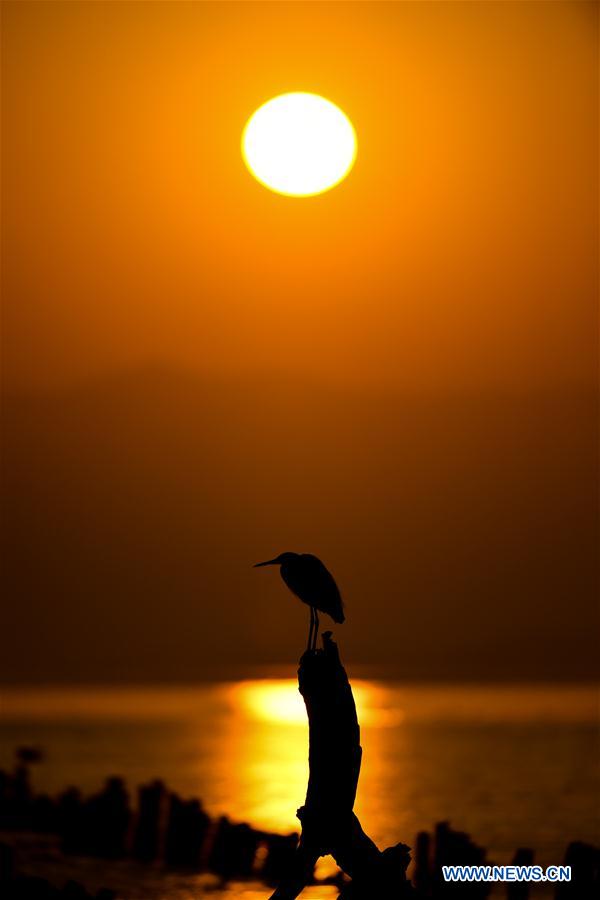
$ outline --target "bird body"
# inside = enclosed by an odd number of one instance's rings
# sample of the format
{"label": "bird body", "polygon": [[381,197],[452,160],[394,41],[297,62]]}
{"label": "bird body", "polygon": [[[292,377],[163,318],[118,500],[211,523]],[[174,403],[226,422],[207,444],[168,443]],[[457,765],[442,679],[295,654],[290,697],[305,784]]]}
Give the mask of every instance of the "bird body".
{"label": "bird body", "polygon": [[318,611],[328,614],[336,623],[341,624],[345,619],[342,599],[335,580],[322,562],[315,555],[286,552],[271,560],[256,564],[255,566],[280,565],[280,574],[287,587],[303,602],[311,608],[311,621],[309,633],[309,649],[315,649],[318,630]]}
{"label": "bird body", "polygon": [[291,558],[286,560],[281,564],[280,573],[282,578],[291,591],[303,602],[330,616],[334,622],[340,624],[344,622],[343,604],[339,590],[333,577],[321,561],[315,556],[311,554],[288,554]]}

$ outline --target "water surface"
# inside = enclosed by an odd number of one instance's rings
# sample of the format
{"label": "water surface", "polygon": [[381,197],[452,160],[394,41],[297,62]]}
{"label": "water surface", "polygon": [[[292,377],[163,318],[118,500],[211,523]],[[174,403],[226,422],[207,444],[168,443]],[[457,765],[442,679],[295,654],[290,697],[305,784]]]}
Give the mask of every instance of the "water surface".
{"label": "water surface", "polygon": [[[363,680],[353,683],[361,727],[363,761],[356,810],[366,831],[382,846],[402,841],[412,845],[416,831],[446,819],[488,848],[490,859],[507,863],[518,846],[533,846],[540,864],[560,863],[567,842],[576,839],[600,843],[598,693],[592,686],[483,686],[409,685]],[[4,688],[0,724],[0,765],[10,766],[14,747],[25,743],[43,746],[47,758],[34,769],[35,787],[53,792],[73,783],[88,791],[96,790],[108,774],[124,775],[130,789],[159,776],[183,796],[200,796],[211,814],[223,814],[271,830],[286,832],[298,828],[295,812],[304,799],[307,779],[307,728],[304,708],[294,680],[271,679],[176,687]]]}

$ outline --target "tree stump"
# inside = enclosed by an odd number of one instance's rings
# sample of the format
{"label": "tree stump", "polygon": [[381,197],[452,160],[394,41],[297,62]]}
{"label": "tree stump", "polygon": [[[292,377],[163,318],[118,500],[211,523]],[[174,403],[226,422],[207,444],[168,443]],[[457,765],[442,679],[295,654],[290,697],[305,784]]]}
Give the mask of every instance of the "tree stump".
{"label": "tree stump", "polygon": [[271,900],[295,900],[312,877],[314,866],[319,857],[330,854],[339,866],[352,880],[339,895],[346,900],[370,900],[374,898],[418,897],[406,879],[406,869],[410,860],[409,848],[401,843],[382,852],[365,833],[353,811],[361,764],[360,731],[351,687],[330,631],[323,635],[323,650],[307,651],[301,658],[298,673],[299,689],[306,705],[309,727],[309,778],[305,803],[297,813],[302,825],[302,832],[290,871],[271,896]]}

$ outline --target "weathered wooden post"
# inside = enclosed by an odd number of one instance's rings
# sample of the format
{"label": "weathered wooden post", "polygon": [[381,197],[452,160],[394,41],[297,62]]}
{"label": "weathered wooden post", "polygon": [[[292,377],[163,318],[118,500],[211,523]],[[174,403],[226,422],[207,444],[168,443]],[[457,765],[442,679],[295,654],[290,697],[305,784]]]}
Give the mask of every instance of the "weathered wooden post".
{"label": "weathered wooden post", "polygon": [[401,843],[382,852],[364,832],[353,810],[361,764],[360,732],[352,690],[330,632],[324,632],[322,651],[308,651],[302,656],[298,673],[299,689],[305,702],[309,725],[309,778],[305,804],[297,811],[303,829],[291,869],[272,895],[271,900],[294,900],[311,878],[315,863],[320,856],[331,854],[338,866],[353,879],[340,895],[345,900],[417,896],[406,879],[406,869],[410,859],[409,848]]}
{"label": "weathered wooden post", "polygon": [[[507,884],[506,895],[507,900],[528,900],[530,893],[530,882],[516,882]],[[511,863],[516,866],[529,866],[533,864],[534,858],[534,853],[532,849],[528,848],[518,848]]]}

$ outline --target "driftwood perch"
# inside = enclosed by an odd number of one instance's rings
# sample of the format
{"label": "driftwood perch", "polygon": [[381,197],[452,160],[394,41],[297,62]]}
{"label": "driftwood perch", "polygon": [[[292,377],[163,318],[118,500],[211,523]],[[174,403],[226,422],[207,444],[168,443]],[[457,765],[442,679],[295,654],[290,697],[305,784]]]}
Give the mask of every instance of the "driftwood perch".
{"label": "driftwood perch", "polygon": [[320,856],[331,855],[337,864],[352,880],[339,895],[343,900],[406,897],[417,897],[406,878],[406,869],[410,859],[409,848],[402,843],[381,852],[372,840],[366,835],[353,811],[361,764],[360,732],[352,690],[330,632],[323,633],[323,651],[306,651],[301,660],[298,672],[299,688],[305,702],[309,725],[309,778],[305,804],[297,812],[302,825],[302,832],[292,865],[286,876],[272,895],[270,900],[295,900],[312,877],[314,866]]}

